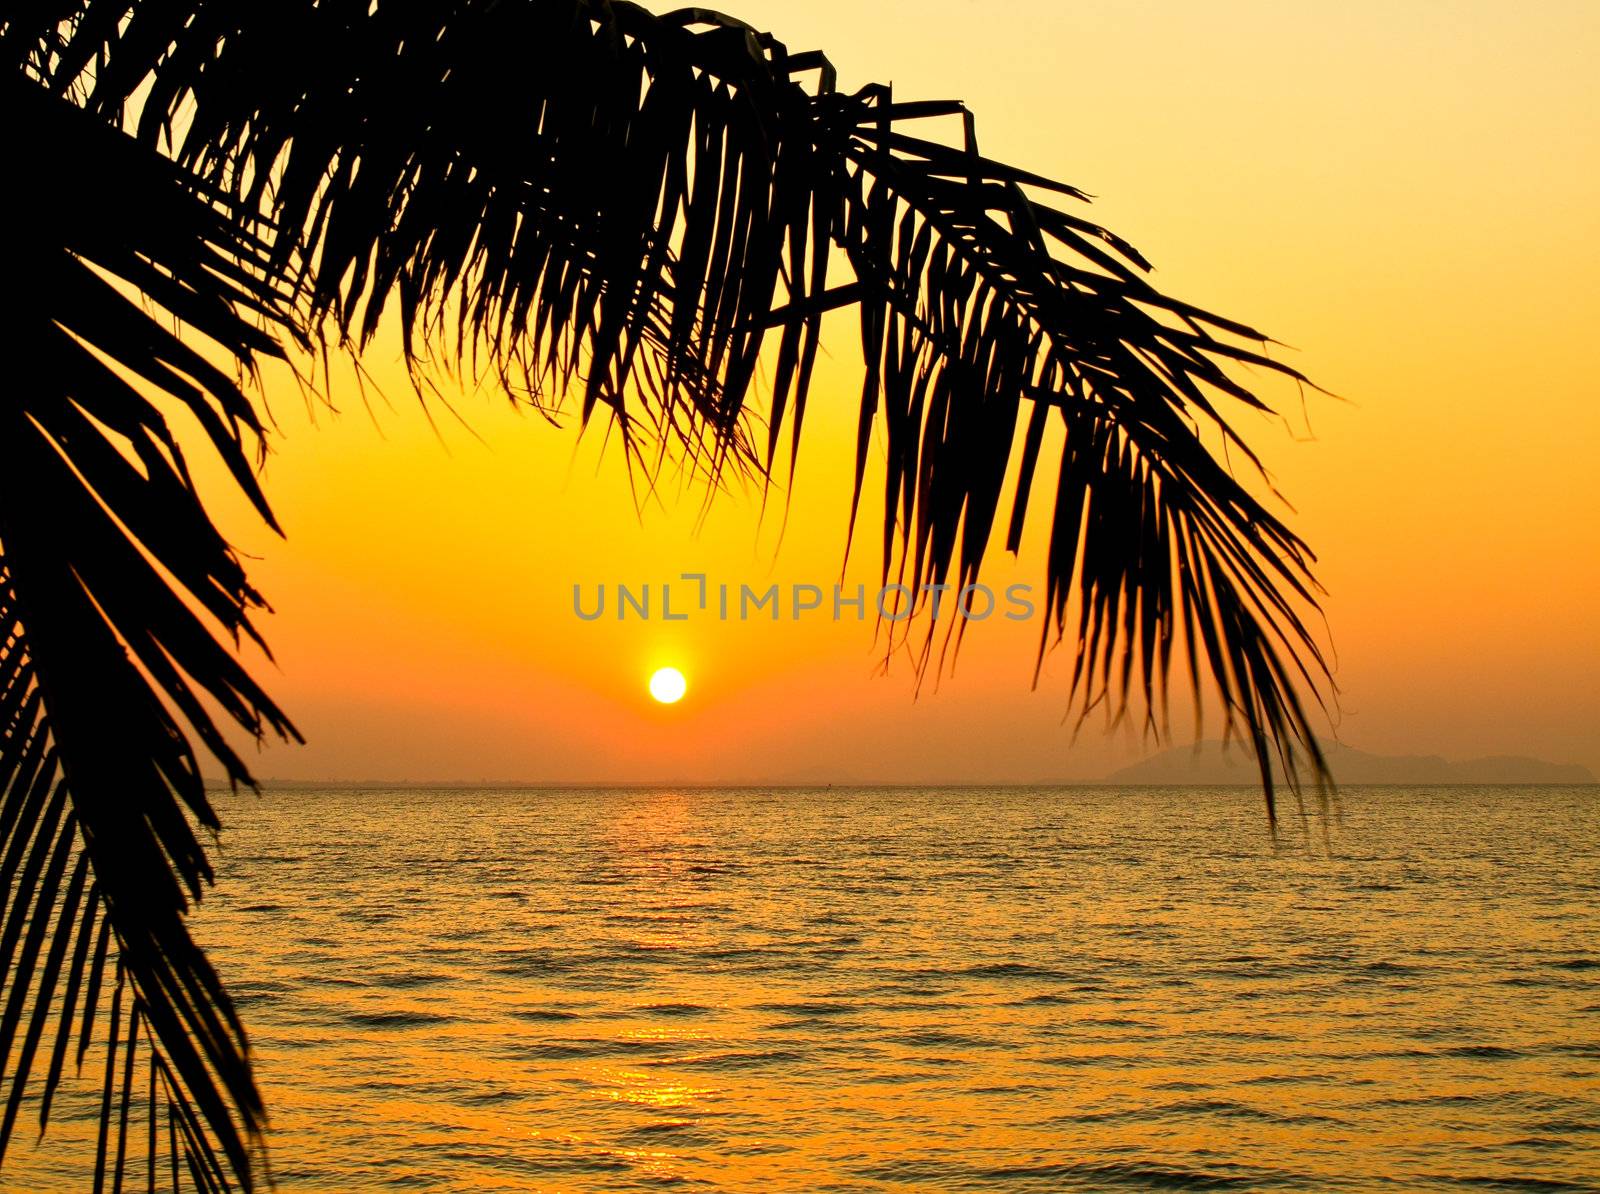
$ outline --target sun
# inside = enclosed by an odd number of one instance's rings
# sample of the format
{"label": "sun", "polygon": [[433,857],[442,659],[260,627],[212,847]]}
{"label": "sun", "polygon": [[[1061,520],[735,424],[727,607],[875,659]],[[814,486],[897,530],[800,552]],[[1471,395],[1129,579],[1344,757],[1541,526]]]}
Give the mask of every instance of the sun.
{"label": "sun", "polygon": [[648,686],[651,696],[657,701],[664,704],[674,704],[683,698],[687,689],[687,682],[683,673],[675,667],[665,667],[657,670],[651,675]]}

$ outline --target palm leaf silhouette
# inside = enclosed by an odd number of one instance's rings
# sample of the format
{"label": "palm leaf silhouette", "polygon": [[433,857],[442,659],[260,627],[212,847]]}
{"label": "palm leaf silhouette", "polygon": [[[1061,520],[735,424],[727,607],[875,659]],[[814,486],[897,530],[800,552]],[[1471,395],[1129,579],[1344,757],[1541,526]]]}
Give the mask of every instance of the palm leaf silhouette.
{"label": "palm leaf silhouette", "polygon": [[7,161],[27,164],[29,186],[6,188],[6,227],[27,230],[13,241],[8,265],[31,299],[11,317],[12,365],[0,439],[0,834],[4,847],[0,948],[7,974],[0,1028],[0,1072],[7,1078],[0,1148],[11,1142],[30,1073],[41,1068],[40,1128],[70,1052],[80,1066],[97,1023],[107,1045],[98,1168],[121,1180],[128,1152],[127,1123],[134,1084],[148,1080],[153,1099],[202,1189],[247,1171],[250,1135],[260,1114],[240,1023],[223,987],[185,927],[184,912],[213,875],[193,825],[218,828],[184,724],[237,782],[249,775],[204,708],[202,696],[254,733],[294,731],[215,634],[255,636],[247,614],[260,601],[202,508],[175,437],[148,392],[159,392],[188,412],[268,520],[246,448],[262,429],[238,385],[125,292],[134,290],[241,362],[279,349],[252,317],[275,313],[282,301],[244,262],[262,259],[263,246],[194,191],[184,172],[35,85],[13,79],[5,84]]}
{"label": "palm leaf silhouette", "polygon": [[[61,1],[7,4],[0,42],[15,73],[4,94],[13,161],[28,162],[28,185],[6,198],[29,241],[16,263],[43,300],[30,316],[0,448],[4,729],[7,994],[0,1043],[10,1096],[0,1147],[10,1138],[26,1082],[43,1061],[41,1123],[73,1038],[98,1023],[109,1044],[97,1180],[123,1181],[136,1045],[151,1057],[151,1099],[166,1099],[170,1165],[202,1189],[252,1187],[262,1115],[238,1018],[182,921],[211,873],[189,823],[216,826],[182,722],[239,783],[250,777],[205,714],[201,692],[254,734],[294,731],[208,628],[255,637],[247,613],[261,602],[205,515],[150,390],[190,409],[267,520],[245,449],[262,431],[240,388],[129,299],[131,289],[244,364],[296,342],[360,351],[394,317],[419,383],[432,362],[488,374],[524,400],[613,419],[632,458],[648,469],[673,445],[713,477],[730,466],[770,476],[784,449],[796,456],[824,314],[856,309],[865,364],[855,470],[858,509],[875,427],[886,437],[882,574],[919,586],[974,583],[1000,521],[1007,549],[1017,550],[1051,419],[1064,428],[1047,562],[1047,631],[1075,651],[1071,696],[1082,710],[1139,708],[1153,726],[1175,672],[1211,695],[1256,751],[1271,815],[1274,769],[1324,771],[1300,693],[1317,696],[1327,670],[1304,621],[1315,606],[1310,551],[1207,447],[1208,435],[1255,461],[1225,416],[1225,402],[1266,409],[1227,369],[1233,364],[1300,376],[1266,356],[1259,333],[1153,290],[1137,252],[1076,212],[1077,190],[982,157],[970,114],[955,102],[899,102],[887,86],[840,92],[828,61],[705,9],[661,15],[615,0],[461,0],[424,6],[351,0],[229,3]],[[1018,425],[1020,482],[1003,507]],[[772,378],[763,410],[752,400],[764,361]],[[153,1116],[144,1163],[153,1178],[159,1144]]]}

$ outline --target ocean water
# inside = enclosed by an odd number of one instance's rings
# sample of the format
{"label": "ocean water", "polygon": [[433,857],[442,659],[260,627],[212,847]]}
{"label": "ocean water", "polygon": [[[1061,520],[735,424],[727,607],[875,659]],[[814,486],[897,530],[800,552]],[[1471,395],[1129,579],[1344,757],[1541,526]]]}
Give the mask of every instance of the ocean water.
{"label": "ocean water", "polygon": [[[196,922],[250,1024],[272,1122],[271,1165],[280,1190],[620,1191],[671,1188],[742,1191],[1073,1190],[1600,1190],[1600,788],[1351,788],[1332,817],[1291,815],[1274,842],[1255,794],[1225,789],[429,791],[299,791],[226,798],[218,887]],[[84,1189],[50,1138],[14,1144],[6,1189]]]}

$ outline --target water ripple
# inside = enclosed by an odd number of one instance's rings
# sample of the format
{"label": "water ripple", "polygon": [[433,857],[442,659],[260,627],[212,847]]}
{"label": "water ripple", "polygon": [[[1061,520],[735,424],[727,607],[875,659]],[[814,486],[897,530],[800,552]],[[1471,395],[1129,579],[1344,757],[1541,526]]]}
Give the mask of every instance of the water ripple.
{"label": "water ripple", "polygon": [[[1356,789],[1343,792],[1344,820],[1301,840],[1266,835],[1253,793],[1224,791],[1008,790],[297,792],[223,802],[229,849],[197,925],[248,1021],[270,1115],[279,1191],[450,1190],[1008,1191],[1013,1190],[1600,1190],[1600,1019],[1594,925],[1600,922],[1600,790],[1594,789]],[[30,1192],[79,1189],[73,1146],[94,1147],[94,1060],[63,1086],[47,1144],[7,1157],[7,1179]]]}

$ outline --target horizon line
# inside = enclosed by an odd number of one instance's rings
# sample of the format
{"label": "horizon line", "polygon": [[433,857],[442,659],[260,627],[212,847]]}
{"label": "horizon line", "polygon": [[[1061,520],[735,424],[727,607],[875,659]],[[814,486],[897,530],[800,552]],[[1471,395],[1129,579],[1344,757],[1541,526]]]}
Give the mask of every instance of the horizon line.
{"label": "horizon line", "polygon": [[[926,790],[973,789],[1000,790],[1041,788],[1190,789],[1199,788],[1260,791],[1259,779],[1234,782],[1198,781],[1132,781],[1107,778],[1004,781],[970,780],[914,781],[873,780],[799,781],[720,780],[714,781],[674,779],[619,781],[492,780],[488,779],[415,780],[365,779],[359,780],[263,778],[255,782],[262,795],[275,789],[521,791],[624,791],[666,788],[703,791],[736,791],[754,789],[786,791],[817,791],[837,788],[863,790]],[[1473,781],[1358,781],[1333,785],[1329,791],[1357,788],[1388,787],[1467,788],[1482,787],[1600,787],[1600,779],[1583,780]],[[232,784],[224,777],[202,777],[207,790],[250,790],[247,784]]]}

